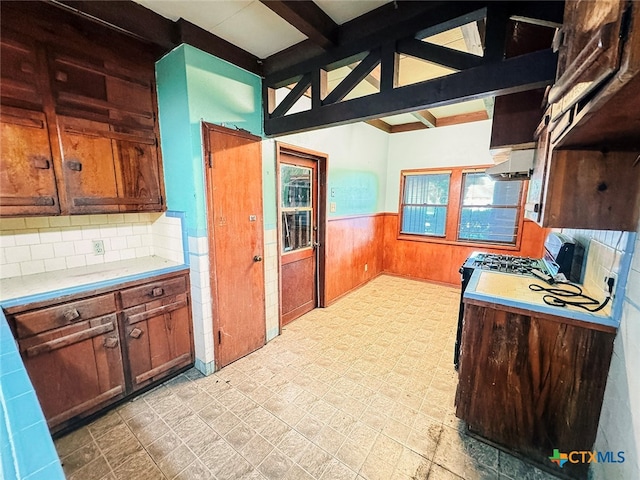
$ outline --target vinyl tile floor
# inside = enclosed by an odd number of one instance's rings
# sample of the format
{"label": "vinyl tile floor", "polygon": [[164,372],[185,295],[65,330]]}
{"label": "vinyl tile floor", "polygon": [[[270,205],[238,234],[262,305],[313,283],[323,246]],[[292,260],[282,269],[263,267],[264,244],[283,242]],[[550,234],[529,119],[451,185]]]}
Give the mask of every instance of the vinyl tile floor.
{"label": "vinyl tile floor", "polygon": [[320,479],[325,480],[433,480],[474,479],[554,480],[551,476],[503,452],[467,436],[453,409],[457,376],[451,364],[459,301],[459,289],[389,276],[380,276],[326,308],[312,311],[283,328],[283,333],[259,350],[206,377],[192,369],[168,381],[55,442],[68,480],[223,480],[246,479],[290,480]]}

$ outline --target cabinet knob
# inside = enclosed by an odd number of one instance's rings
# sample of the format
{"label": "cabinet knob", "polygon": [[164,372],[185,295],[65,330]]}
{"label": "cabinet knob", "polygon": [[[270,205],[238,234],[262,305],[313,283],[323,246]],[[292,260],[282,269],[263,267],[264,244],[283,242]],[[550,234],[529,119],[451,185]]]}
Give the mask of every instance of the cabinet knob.
{"label": "cabinet knob", "polygon": [[155,297],[163,296],[164,292],[163,288],[157,287],[159,288],[154,288],[152,291],[152,296]]}
{"label": "cabinet knob", "polygon": [[118,344],[118,339],[115,337],[109,337],[105,339],[104,344],[103,344],[105,348],[115,348]]}
{"label": "cabinet knob", "polygon": [[73,309],[68,311],[63,314],[66,321],[70,322],[80,317],[80,313],[76,310],[78,309]]}
{"label": "cabinet knob", "polygon": [[135,339],[139,338],[142,335],[143,331],[137,328],[134,328],[134,329],[130,331],[129,336]]}
{"label": "cabinet knob", "polygon": [[262,261],[262,257],[260,255],[256,255],[253,257],[253,261],[256,262],[260,262]]}

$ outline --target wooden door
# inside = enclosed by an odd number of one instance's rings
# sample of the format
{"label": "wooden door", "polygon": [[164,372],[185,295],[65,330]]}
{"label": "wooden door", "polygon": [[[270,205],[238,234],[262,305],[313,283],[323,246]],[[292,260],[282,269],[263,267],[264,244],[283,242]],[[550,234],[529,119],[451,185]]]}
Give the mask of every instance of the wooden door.
{"label": "wooden door", "polygon": [[299,156],[290,151],[280,150],[278,170],[278,190],[281,278],[281,323],[284,325],[317,307],[317,254],[318,176],[317,162],[312,159]]}
{"label": "wooden door", "polygon": [[124,331],[131,389],[136,391],[169,374],[193,363],[193,346],[192,325],[188,302],[188,281],[186,275],[174,278],[154,282],[125,290],[120,294],[124,311]]}
{"label": "wooden door", "polygon": [[203,124],[203,135],[206,140],[205,154],[211,283],[213,302],[216,367],[220,368],[264,346],[266,335],[263,248],[262,164],[261,139],[250,134],[211,125]]}

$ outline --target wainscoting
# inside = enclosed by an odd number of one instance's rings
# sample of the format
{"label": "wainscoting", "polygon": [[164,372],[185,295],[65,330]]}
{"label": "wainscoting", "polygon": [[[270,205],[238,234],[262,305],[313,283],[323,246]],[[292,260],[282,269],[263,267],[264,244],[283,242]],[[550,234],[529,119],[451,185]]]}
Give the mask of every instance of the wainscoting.
{"label": "wainscoting", "polygon": [[481,245],[466,246],[402,240],[397,239],[398,217],[397,213],[382,213],[369,215],[330,218],[327,223],[326,303],[329,305],[345,294],[366,283],[381,273],[426,280],[454,285],[458,285],[460,281],[459,268],[472,251],[479,250],[522,256],[541,257],[543,243],[548,231],[529,221],[524,221],[520,248],[507,250],[485,247]]}
{"label": "wainscoting", "polygon": [[383,246],[385,214],[373,214],[371,215],[330,218],[327,223],[326,274],[325,296],[327,305],[331,304],[341,296],[366,283],[383,272]]}

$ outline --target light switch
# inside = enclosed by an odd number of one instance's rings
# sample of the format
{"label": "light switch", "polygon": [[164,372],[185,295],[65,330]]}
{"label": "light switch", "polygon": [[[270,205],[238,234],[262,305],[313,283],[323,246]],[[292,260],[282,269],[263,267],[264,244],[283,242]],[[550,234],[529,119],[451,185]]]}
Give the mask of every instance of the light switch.
{"label": "light switch", "polygon": [[336,211],[336,202],[330,202],[330,211],[331,213],[335,213]]}

